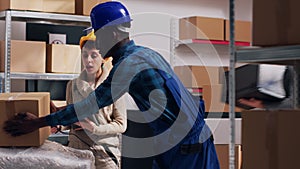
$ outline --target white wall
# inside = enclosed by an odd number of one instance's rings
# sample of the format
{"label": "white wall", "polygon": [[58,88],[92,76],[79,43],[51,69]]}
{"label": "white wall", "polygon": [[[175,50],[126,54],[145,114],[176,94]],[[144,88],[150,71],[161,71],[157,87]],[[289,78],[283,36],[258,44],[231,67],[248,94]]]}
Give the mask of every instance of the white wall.
{"label": "white wall", "polygon": [[[168,60],[170,60],[170,20],[173,18],[178,18],[190,16],[204,16],[228,19],[229,17],[229,0],[185,0],[183,1],[175,0],[121,0],[128,8],[133,18],[132,29],[132,37],[136,42],[138,44],[144,45],[154,49],[158,51]],[[241,20],[252,21],[252,0],[236,0],[235,2],[236,10],[235,14],[237,20]],[[199,57],[196,63],[194,59],[193,54],[185,59],[185,63],[179,63],[182,64],[199,64]],[[209,59],[204,63],[210,65],[216,63],[214,60]],[[223,65],[223,62],[227,62],[228,58],[223,59],[221,58],[222,61],[217,64]]]}

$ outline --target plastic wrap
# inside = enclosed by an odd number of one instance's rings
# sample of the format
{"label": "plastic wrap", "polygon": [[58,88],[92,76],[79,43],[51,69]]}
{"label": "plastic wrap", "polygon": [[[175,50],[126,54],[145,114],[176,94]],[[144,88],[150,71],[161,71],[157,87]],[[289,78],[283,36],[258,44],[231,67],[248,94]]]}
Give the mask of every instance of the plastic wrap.
{"label": "plastic wrap", "polygon": [[95,160],[92,152],[88,150],[79,150],[61,145],[61,144],[46,140],[46,141],[43,145],[39,147],[21,148],[0,148],[0,169],[60,169],[95,169],[94,162]]}

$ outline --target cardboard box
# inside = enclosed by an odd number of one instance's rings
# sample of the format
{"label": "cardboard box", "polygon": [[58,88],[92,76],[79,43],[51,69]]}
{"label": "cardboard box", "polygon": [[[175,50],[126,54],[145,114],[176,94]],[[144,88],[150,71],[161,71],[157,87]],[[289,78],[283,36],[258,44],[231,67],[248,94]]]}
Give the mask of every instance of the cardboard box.
{"label": "cardboard box", "polygon": [[[46,43],[44,42],[32,41],[27,41],[11,40],[11,72],[35,73],[45,73],[46,55]],[[0,63],[0,69],[3,73],[4,69],[4,63],[5,59],[4,52],[5,45],[4,41],[0,41],[0,54],[1,58]]]}
{"label": "cardboard box", "polygon": [[300,44],[300,36],[299,32],[300,28],[300,24],[299,20],[300,12],[299,8],[300,4],[300,0],[254,0],[253,3],[253,46],[272,46],[285,45]]}
{"label": "cardboard box", "polygon": [[191,16],[193,17],[183,18],[179,20],[179,38],[180,40],[189,39],[199,39],[218,40],[224,40],[224,19],[217,18],[213,18],[197,16]]}
{"label": "cardboard box", "polygon": [[75,0],[43,0],[43,11],[46,12],[60,13],[73,14],[75,13]]}
{"label": "cardboard box", "polygon": [[257,110],[255,111],[248,111],[242,112],[242,129],[243,161],[243,168],[248,169],[253,169],[251,168],[260,169],[292,169],[299,165],[299,156],[300,148],[299,144],[300,140],[299,126],[300,110],[262,111]]}
{"label": "cardboard box", "polygon": [[38,11],[42,11],[43,1],[44,0],[1,0],[0,3],[0,11],[9,9],[18,10],[23,10]]}
{"label": "cardboard box", "polygon": [[[229,145],[227,144],[217,144],[219,145],[215,145],[216,150],[220,165],[220,169],[229,169]],[[236,145],[235,150],[235,169],[241,169],[242,163],[242,154],[241,145]]]}
{"label": "cardboard box", "polygon": [[189,88],[200,88],[204,86],[202,85],[213,84],[220,84],[224,78],[220,76],[224,76],[224,68],[215,66],[176,66],[174,69],[175,72],[184,85]]}
{"label": "cardboard box", "polygon": [[[0,93],[0,107],[1,111],[0,116],[0,128],[2,129],[5,121],[12,118],[16,113],[23,112],[30,112],[34,114],[39,117],[41,117],[50,114],[50,94],[45,92],[35,93]],[[50,134],[50,127],[45,127],[37,130],[28,134],[16,137],[12,137],[2,130],[0,130],[0,146],[39,146],[43,144]]]}
{"label": "cardboard box", "polygon": [[81,51],[79,45],[75,45],[55,44],[51,44],[47,45],[47,72],[52,73],[80,73],[81,71]]}
{"label": "cardboard box", "polygon": [[[203,85],[203,91],[202,95],[205,102],[205,107],[207,112],[229,112],[229,105],[226,103],[222,102],[222,97],[226,97],[221,95],[223,94],[223,85],[221,84],[216,84],[212,85]],[[240,112],[243,110],[240,108],[236,107],[235,112]]]}
{"label": "cardboard box", "polygon": [[75,14],[81,15],[85,15],[89,16],[92,8],[97,5],[97,4],[107,2],[112,0],[75,0]]}
{"label": "cardboard box", "polygon": [[[240,42],[251,42],[252,40],[252,29],[251,22],[247,21],[243,21],[237,20],[235,22],[235,41]],[[228,41],[230,40],[230,25],[229,20],[226,20],[225,23],[225,40]]]}

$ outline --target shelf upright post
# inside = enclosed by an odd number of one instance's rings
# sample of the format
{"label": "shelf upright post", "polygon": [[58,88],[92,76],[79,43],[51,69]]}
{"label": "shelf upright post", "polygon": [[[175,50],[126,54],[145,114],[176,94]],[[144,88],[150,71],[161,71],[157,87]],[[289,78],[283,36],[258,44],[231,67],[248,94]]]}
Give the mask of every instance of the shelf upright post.
{"label": "shelf upright post", "polygon": [[12,19],[11,12],[12,11],[8,10],[6,11],[5,12],[5,40],[4,55],[5,59],[4,66],[4,92],[9,94],[11,86],[10,71],[11,55],[11,23]]}
{"label": "shelf upright post", "polygon": [[235,66],[236,62],[235,49],[235,31],[234,33],[235,27],[235,23],[234,25],[235,17],[235,1],[233,0],[229,0],[229,11],[230,17],[229,15],[230,25],[230,50],[229,48],[230,56],[230,62],[229,81],[229,101],[230,105],[229,109],[230,127],[230,135],[229,154],[229,169],[235,169]]}
{"label": "shelf upright post", "polygon": [[175,52],[177,38],[176,33],[176,18],[171,18],[170,25],[170,33],[171,37],[170,38],[170,64],[173,69],[175,65],[175,58],[176,60],[175,55],[176,55]]}

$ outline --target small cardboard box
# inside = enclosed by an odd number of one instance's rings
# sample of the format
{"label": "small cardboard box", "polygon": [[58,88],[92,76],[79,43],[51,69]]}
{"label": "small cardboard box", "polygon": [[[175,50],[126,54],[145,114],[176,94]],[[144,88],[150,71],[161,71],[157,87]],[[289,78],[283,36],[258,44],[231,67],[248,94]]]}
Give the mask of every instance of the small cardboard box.
{"label": "small cardboard box", "polygon": [[35,131],[28,134],[16,137],[12,137],[2,130],[4,124],[6,120],[11,119],[16,113],[23,112],[30,112],[39,117],[42,117],[50,113],[50,94],[46,92],[38,92],[34,93],[0,93],[0,111],[1,109],[0,118],[0,146],[39,146],[43,144],[50,134],[50,127],[41,128]]}
{"label": "small cardboard box", "polygon": [[204,86],[202,85],[213,84],[220,84],[224,78],[225,77],[220,77],[225,75],[224,73],[224,69],[223,67],[213,66],[176,66],[174,69],[175,72],[184,85],[189,88],[200,88]]}
{"label": "small cardboard box", "polygon": [[[44,42],[32,41],[27,41],[11,40],[11,60],[10,64],[11,68],[10,71],[12,72],[33,73],[45,73],[46,63],[46,43]],[[4,62],[5,58],[4,53],[5,45],[4,41],[0,41],[0,54],[1,58],[0,63],[0,69],[3,73],[5,66]]]}
{"label": "small cardboard box", "polygon": [[218,40],[224,40],[224,19],[218,18],[213,18],[197,16],[192,16],[194,17],[183,18],[179,20],[179,38],[180,40],[189,39],[199,39]]}
{"label": "small cardboard box", "polygon": [[[229,145],[227,144],[218,144],[216,145],[215,146],[216,150],[219,161],[220,167],[222,169],[229,169]],[[242,161],[242,154],[241,145],[236,145],[235,148],[235,169],[241,169]]]}
{"label": "small cardboard box", "polygon": [[[221,84],[216,84],[212,85],[203,85],[203,91],[202,95],[205,102],[205,107],[207,112],[229,112],[229,105],[226,103],[222,102],[222,97],[226,97],[221,95],[223,94],[223,85]],[[240,112],[243,110],[240,108],[236,107],[235,112]]]}
{"label": "small cardboard box", "polygon": [[18,10],[23,10],[38,11],[42,11],[43,1],[44,0],[1,0],[0,3],[0,11],[9,9]]}
{"label": "small cardboard box", "polygon": [[299,165],[299,153],[300,149],[299,145],[300,139],[299,127],[300,110],[282,110],[274,111],[254,110],[252,111],[248,111],[242,112],[242,126],[243,164],[243,168],[248,169],[288,169],[292,169]]}
{"label": "small cardboard box", "polygon": [[79,45],[75,45],[55,44],[51,44],[47,45],[47,72],[52,73],[80,73],[81,71],[81,51]]}
{"label": "small cardboard box", "polygon": [[[252,32],[251,34],[252,29],[251,22],[249,21],[244,21],[236,20],[235,23],[235,41],[240,42],[251,42],[252,40]],[[225,40],[228,41],[230,40],[230,25],[229,20],[226,20],[225,23]]]}
{"label": "small cardboard box", "polygon": [[299,20],[300,12],[299,8],[300,4],[300,0],[253,0],[253,41],[252,46],[268,46],[289,45],[300,44],[300,34],[299,32],[300,28],[300,24]]}
{"label": "small cardboard box", "polygon": [[43,0],[43,11],[46,12],[60,13],[73,14],[75,13],[75,0]]}
{"label": "small cardboard box", "polygon": [[107,2],[112,0],[75,0],[75,14],[81,15],[85,15],[89,16],[92,8],[97,5],[97,4]]}

